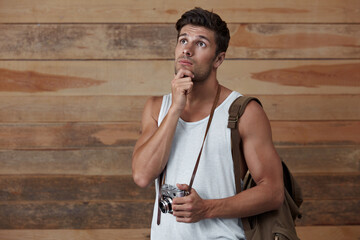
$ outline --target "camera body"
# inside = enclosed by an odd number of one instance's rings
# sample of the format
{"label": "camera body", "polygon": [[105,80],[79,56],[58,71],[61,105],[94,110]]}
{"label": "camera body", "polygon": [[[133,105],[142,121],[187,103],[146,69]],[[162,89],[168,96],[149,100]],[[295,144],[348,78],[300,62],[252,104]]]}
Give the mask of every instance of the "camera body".
{"label": "camera body", "polygon": [[164,184],[161,188],[161,193],[162,199],[159,203],[159,207],[162,213],[171,213],[173,212],[172,207],[172,202],[174,198],[179,197],[183,197],[187,195],[186,192],[186,191],[181,190],[176,187],[169,184]]}

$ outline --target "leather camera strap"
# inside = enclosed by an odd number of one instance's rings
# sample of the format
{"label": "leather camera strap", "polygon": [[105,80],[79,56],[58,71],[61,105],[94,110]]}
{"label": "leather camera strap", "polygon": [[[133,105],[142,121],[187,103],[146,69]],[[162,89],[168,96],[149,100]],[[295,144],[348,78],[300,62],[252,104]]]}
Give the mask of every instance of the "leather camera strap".
{"label": "leather camera strap", "polygon": [[[197,171],[201,156],[203,147],[212,121],[214,113],[218,103],[220,96],[221,91],[221,87],[218,83],[217,90],[217,91],[213,104],[210,114],[202,145],[196,162],[192,175],[189,186],[188,192],[190,193],[191,191],[195,176]],[[158,192],[158,204],[160,203],[161,199],[161,188],[165,181],[166,167],[166,165],[163,171],[160,175],[158,179],[158,183],[159,187]],[[160,225],[161,217],[161,212],[159,207],[158,206],[157,225]]]}

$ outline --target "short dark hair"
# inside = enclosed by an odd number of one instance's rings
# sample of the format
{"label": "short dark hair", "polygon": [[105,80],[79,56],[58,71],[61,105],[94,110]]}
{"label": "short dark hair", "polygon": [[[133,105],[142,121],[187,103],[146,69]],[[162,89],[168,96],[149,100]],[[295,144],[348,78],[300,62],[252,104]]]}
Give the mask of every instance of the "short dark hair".
{"label": "short dark hair", "polygon": [[230,38],[230,34],[226,22],[221,19],[220,16],[215,13],[208,11],[198,7],[195,8],[184,13],[181,17],[176,23],[176,29],[178,33],[178,39],[181,30],[184,26],[189,24],[197,26],[201,26],[214,31],[215,35],[215,39],[217,47],[216,48],[216,56],[222,52],[226,52],[229,42]]}

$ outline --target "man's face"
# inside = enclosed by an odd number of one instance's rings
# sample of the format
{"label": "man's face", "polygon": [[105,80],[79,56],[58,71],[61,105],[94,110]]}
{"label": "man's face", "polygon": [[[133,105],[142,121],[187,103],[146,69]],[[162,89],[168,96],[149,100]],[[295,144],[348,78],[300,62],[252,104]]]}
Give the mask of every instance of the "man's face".
{"label": "man's face", "polygon": [[213,64],[215,60],[216,45],[215,40],[215,34],[212,30],[199,26],[190,25],[186,25],[181,29],[175,50],[175,75],[181,69],[186,69],[191,71],[195,76],[193,80],[195,82],[202,82],[206,80],[209,76],[213,68]]}

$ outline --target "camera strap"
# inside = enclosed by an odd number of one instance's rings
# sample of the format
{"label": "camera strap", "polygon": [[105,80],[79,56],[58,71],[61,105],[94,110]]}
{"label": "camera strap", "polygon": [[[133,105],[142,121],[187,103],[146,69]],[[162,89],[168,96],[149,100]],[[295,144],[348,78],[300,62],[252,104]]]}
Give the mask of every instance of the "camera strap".
{"label": "camera strap", "polygon": [[[210,114],[204,138],[202,144],[192,175],[189,185],[188,193],[192,192],[191,191],[195,176],[197,171],[205,141],[211,124],[215,110],[219,100],[221,91],[221,87],[218,83],[217,90],[217,91],[213,104]],[[158,178],[158,183],[159,187],[158,192],[158,204],[160,203],[161,199],[161,188],[165,181],[166,169],[166,165],[164,169]],[[161,214],[160,209],[158,206],[157,225],[160,225],[161,218]]]}

